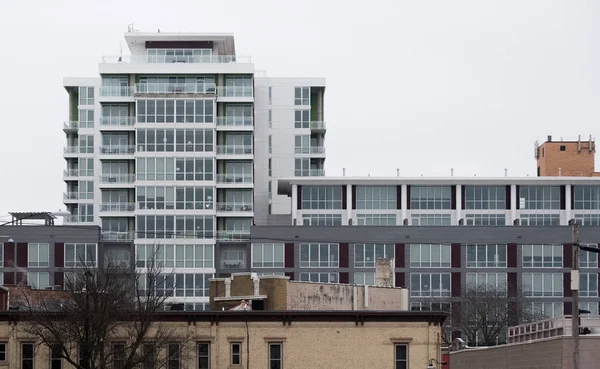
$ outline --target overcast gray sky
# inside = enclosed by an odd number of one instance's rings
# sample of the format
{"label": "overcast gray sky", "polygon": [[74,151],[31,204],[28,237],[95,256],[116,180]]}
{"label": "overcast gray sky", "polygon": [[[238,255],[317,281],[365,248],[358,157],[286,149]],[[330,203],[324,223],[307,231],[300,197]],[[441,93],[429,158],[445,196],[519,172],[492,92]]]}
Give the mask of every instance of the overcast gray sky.
{"label": "overcast gray sky", "polygon": [[600,111],[600,2],[579,0],[439,0],[435,1],[379,0],[364,1],[346,0],[228,0],[210,1],[104,0],[100,1],[74,0],[0,0],[0,28],[2,77],[0,129],[2,162],[0,201],[0,216],[9,211],[61,210],[64,189],[62,147],[66,144],[61,122],[67,119],[67,95],[61,84],[63,76],[97,76],[97,67],[102,55],[117,55],[129,22],[141,31],[234,32],[238,55],[250,55],[257,69],[265,69],[270,76],[327,77],[325,112],[328,127],[326,173],[340,176],[344,166],[350,176],[395,176],[397,167],[403,176],[445,176],[455,167],[455,176],[503,176],[505,167],[512,176],[534,175],[533,142],[550,134],[567,139],[597,134]]}

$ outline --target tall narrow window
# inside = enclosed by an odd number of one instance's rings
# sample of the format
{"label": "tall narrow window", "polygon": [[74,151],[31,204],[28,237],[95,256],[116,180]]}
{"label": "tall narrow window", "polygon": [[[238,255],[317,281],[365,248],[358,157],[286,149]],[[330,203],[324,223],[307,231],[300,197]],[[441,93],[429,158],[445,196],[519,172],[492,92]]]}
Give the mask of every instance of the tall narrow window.
{"label": "tall narrow window", "polygon": [[235,366],[241,365],[241,343],[237,342],[233,342],[235,343],[231,343],[231,364],[232,366],[237,365]]}
{"label": "tall narrow window", "polygon": [[143,361],[143,369],[155,369],[156,367],[156,349],[154,345],[152,344],[144,344],[143,347],[144,358]]}
{"label": "tall narrow window", "polygon": [[4,343],[0,343],[0,363],[6,362],[7,360],[7,343],[3,342]]}
{"label": "tall narrow window", "polygon": [[269,343],[269,369],[283,369],[283,350],[282,343]]}
{"label": "tall narrow window", "polygon": [[180,345],[176,343],[172,344],[168,344],[168,369],[180,369]]}
{"label": "tall narrow window", "polygon": [[62,369],[62,348],[60,344],[52,344],[50,348],[51,353],[50,360],[50,369]]}
{"label": "tall narrow window", "polygon": [[198,343],[198,369],[210,369],[210,343],[206,342],[202,342]]}
{"label": "tall narrow window", "polygon": [[395,347],[395,363],[394,368],[397,369],[407,369],[408,367],[408,348],[406,344],[396,344]]}
{"label": "tall narrow window", "polygon": [[125,345],[121,343],[118,343],[113,345],[113,369],[124,369],[125,365]]}
{"label": "tall narrow window", "polygon": [[34,343],[22,343],[21,346],[21,369],[34,369]]}

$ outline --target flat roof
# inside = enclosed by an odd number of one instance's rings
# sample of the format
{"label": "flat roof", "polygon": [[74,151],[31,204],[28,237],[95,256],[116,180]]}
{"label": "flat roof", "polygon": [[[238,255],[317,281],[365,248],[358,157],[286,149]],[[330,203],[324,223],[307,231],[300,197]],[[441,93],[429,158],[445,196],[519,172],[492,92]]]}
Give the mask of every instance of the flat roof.
{"label": "flat roof", "polygon": [[129,48],[131,51],[133,45],[141,44],[145,45],[146,41],[207,41],[220,42],[224,44],[226,55],[235,55],[234,35],[231,33],[209,33],[181,32],[150,32],[127,32],[124,36],[127,42]]}
{"label": "flat roof", "polygon": [[278,179],[278,194],[291,196],[291,191],[292,185],[335,186],[347,185],[376,186],[421,185],[509,185],[513,184],[520,185],[564,185],[569,184],[586,185],[600,185],[600,177],[568,177],[564,176],[550,177],[460,177],[447,176],[449,177],[290,177]]}

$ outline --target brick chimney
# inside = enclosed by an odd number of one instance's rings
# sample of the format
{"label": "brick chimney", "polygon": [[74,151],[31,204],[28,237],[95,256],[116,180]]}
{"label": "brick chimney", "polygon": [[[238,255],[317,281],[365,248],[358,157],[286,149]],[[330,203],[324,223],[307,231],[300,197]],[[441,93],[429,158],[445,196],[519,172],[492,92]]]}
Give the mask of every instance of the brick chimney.
{"label": "brick chimney", "polygon": [[393,272],[391,263],[391,259],[387,258],[380,258],[376,260],[376,270],[375,274],[376,280],[376,287],[394,287],[393,276]]}

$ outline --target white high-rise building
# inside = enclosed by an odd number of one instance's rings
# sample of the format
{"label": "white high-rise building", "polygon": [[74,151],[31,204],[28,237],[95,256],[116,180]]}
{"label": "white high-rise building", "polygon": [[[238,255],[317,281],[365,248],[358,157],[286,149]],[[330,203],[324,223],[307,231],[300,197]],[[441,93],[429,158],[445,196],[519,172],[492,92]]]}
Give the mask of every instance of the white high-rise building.
{"label": "white high-rise building", "polygon": [[269,214],[291,214],[289,199],[277,195],[277,178],[295,176],[324,176],[324,93],[326,80],[319,78],[268,78],[257,73],[249,57],[236,56],[233,34],[143,33],[131,30],[124,35],[131,55],[103,58],[99,66],[100,78],[64,78],[64,85],[69,95],[68,121],[64,125],[67,141],[64,153],[66,161],[64,202],[72,216],[65,218],[65,223],[101,225],[103,242],[123,243],[123,253],[112,253],[133,263],[143,271],[146,258],[157,250],[165,268],[173,268],[174,280],[164,280],[165,288],[175,288],[175,298],[194,309],[202,309],[208,301],[208,279],[240,271],[250,271],[251,250],[249,238],[251,224],[269,224]]}

